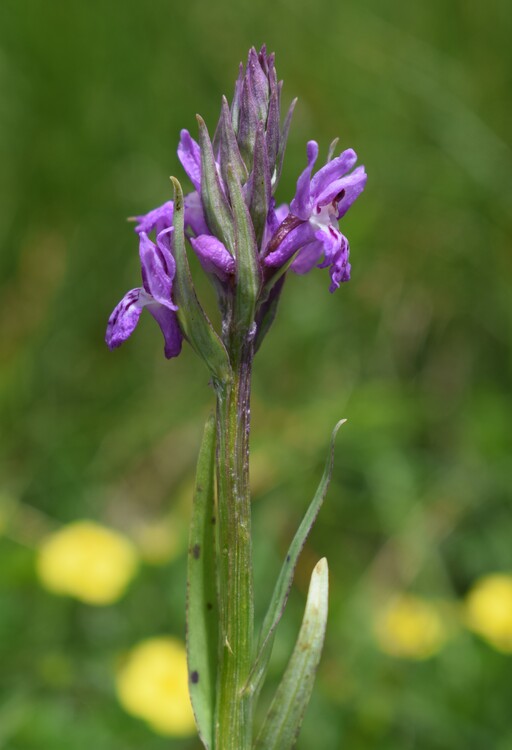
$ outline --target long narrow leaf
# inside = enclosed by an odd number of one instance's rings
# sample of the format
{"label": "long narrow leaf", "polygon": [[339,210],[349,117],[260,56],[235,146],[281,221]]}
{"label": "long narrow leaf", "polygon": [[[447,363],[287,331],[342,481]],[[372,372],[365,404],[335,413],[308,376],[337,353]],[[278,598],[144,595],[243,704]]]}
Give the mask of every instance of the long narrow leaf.
{"label": "long narrow leaf", "polygon": [[291,544],[277,580],[269,607],[262,626],[256,658],[245,689],[256,694],[260,688],[267,669],[273,645],[276,629],[284,611],[292,584],[295,570],[299,556],[304,546],[322,505],[331,479],[333,464],[335,438],[340,427],[347,420],[341,420],[335,426],[331,438],[329,451],[323,475],[313,499],[299,527]]}
{"label": "long narrow leaf", "polygon": [[214,499],[215,475],[215,420],[211,415],[206,423],[198,461],[189,540],[187,611],[187,652],[190,695],[199,735],[206,749],[212,748],[213,726],[216,680],[216,662],[218,639],[217,623],[218,619],[215,582]]}
{"label": "long narrow leaf", "polygon": [[254,750],[291,750],[295,745],[305,711],[309,702],[323,646],[328,610],[328,563],[324,557],[317,564],[312,574],[304,617],[295,647],[280,684],[277,690],[264,723],[254,745]]}

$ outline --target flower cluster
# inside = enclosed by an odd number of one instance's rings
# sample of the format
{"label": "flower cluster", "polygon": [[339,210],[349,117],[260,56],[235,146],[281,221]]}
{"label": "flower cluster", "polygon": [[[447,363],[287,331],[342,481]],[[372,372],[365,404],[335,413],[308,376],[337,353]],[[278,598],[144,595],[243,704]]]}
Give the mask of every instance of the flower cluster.
{"label": "flower cluster", "polygon": [[316,267],[330,267],[331,292],[350,277],[349,242],[339,229],[339,222],[366,185],[365,167],[354,168],[357,156],[350,148],[333,159],[337,141],[331,145],[325,165],[313,173],[318,154],[318,144],[311,140],[307,146],[307,166],[298,179],[296,193],[290,205],[277,206],[274,196],[281,172],[287,138],[295,101],[291,105],[281,127],[280,105],[282,84],[277,79],[273,56],[263,46],[259,53],[250,49],[246,66],[241,65],[231,106],[223,99],[219,121],[212,141],[202,118],[198,117],[200,142],[195,141],[187,130],[182,130],[177,154],[194,190],[180,200],[181,218],[177,217],[177,198],[136,219],[142,275],[142,286],[129,291],[113,311],[108,324],[106,341],[111,350],[125,341],[137,325],[142,310],[145,306],[161,327],[165,342],[165,355],[170,358],[179,355],[184,337],[197,349],[210,334],[211,326],[195,296],[185,255],[177,249],[186,238],[217,291],[223,320],[222,344],[229,353],[235,347],[237,336],[255,335],[258,346],[272,321],[286,271],[290,268],[301,275]]}

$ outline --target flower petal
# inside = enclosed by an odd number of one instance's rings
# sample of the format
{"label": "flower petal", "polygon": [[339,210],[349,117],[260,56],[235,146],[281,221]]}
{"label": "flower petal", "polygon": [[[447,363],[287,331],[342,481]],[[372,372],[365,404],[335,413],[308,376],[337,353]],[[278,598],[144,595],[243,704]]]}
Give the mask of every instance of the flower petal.
{"label": "flower petal", "polygon": [[340,248],[344,236],[339,231],[332,223],[331,225],[320,227],[316,233],[316,238],[322,246],[324,257],[323,262],[319,264],[318,268],[324,268],[330,265],[335,257]]}
{"label": "flower petal", "polygon": [[360,166],[350,175],[349,175],[343,179],[347,182],[343,185],[344,195],[337,203],[337,216],[339,220],[344,215],[364,189],[367,179],[367,175],[364,166]]}
{"label": "flower petal", "polygon": [[296,194],[290,206],[291,212],[296,216],[306,221],[311,214],[312,204],[310,193],[310,188],[311,174],[318,155],[318,144],[314,141],[309,141],[307,145],[307,154],[308,164],[300,176],[297,182]]}
{"label": "flower petal", "polygon": [[105,339],[107,346],[112,350],[120,346],[123,342],[127,340],[136,327],[143,308],[147,303],[148,297],[145,291],[140,288],[129,290],[115,308],[110,316],[107,327]]}
{"label": "flower petal", "polygon": [[315,174],[311,181],[311,194],[315,202],[317,202],[316,198],[333,182],[343,176],[355,165],[357,158],[355,151],[351,149],[347,149],[338,157],[330,161]]}
{"label": "flower petal", "polygon": [[314,240],[303,247],[297,255],[290,267],[297,274],[302,275],[307,273],[317,266],[319,260],[322,256],[324,251],[323,245],[316,240]]}
{"label": "flower petal", "polygon": [[228,277],[235,273],[235,260],[220,240],[213,236],[204,234],[194,238],[190,238],[190,242],[205,272],[215,274],[222,281],[227,281]]}
{"label": "flower petal", "polygon": [[194,191],[184,196],[185,218],[185,228],[189,227],[195,235],[204,234],[208,233],[208,229],[205,218],[200,194],[196,191]]}
{"label": "flower petal", "polygon": [[157,302],[171,310],[176,310],[177,306],[171,301],[172,286],[175,270],[175,262],[170,252],[165,246],[163,235],[170,234],[170,230],[164,230],[159,236],[158,246],[150,240],[143,231],[140,235],[139,250],[144,288]]}
{"label": "flower petal", "polygon": [[146,214],[136,217],[137,224],[134,230],[138,233],[144,232],[149,235],[154,230],[157,234],[164,229],[172,226],[173,218],[173,201],[168,201],[161,206],[154,209]]}
{"label": "flower petal", "polygon": [[178,148],[178,157],[186,173],[197,191],[201,190],[201,157],[200,148],[197,142],[192,138],[187,130],[183,129],[180,135],[180,142]]}
{"label": "flower petal", "polygon": [[165,346],[164,350],[166,358],[172,358],[178,356],[181,352],[183,337],[176,314],[172,309],[157,303],[148,303],[147,308],[150,313],[159,325],[165,340]]}
{"label": "flower petal", "polygon": [[274,251],[264,258],[265,265],[272,267],[279,267],[286,263],[297,250],[307,244],[315,240],[315,227],[308,222],[303,222],[288,233]]}
{"label": "flower petal", "polygon": [[[363,190],[366,183],[366,175],[364,167],[358,167],[352,173],[330,183],[322,193],[315,200],[317,206],[322,207],[334,202],[337,207],[340,205],[345,197],[349,195],[349,199],[344,207],[343,214],[347,211],[358,196]],[[338,208],[336,208],[336,217],[337,215]]]}
{"label": "flower petal", "polygon": [[280,205],[278,208],[275,208],[275,199],[272,197],[270,204],[263,239],[261,244],[262,250],[262,255],[264,255],[268,244],[275,232],[289,214],[289,207],[285,204]]}
{"label": "flower petal", "polygon": [[341,235],[341,240],[340,247],[334,259],[330,269],[331,283],[329,290],[332,294],[339,287],[341,282],[342,283],[350,280],[351,265],[349,262],[349,244],[347,238],[343,235]]}

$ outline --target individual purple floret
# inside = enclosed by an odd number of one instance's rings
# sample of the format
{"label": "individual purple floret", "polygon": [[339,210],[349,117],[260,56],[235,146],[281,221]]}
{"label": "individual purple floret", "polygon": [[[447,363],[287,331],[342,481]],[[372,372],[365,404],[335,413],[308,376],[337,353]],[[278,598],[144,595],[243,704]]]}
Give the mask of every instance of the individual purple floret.
{"label": "individual purple floret", "polygon": [[195,238],[190,237],[190,242],[203,268],[206,273],[213,274],[222,282],[227,282],[230,276],[234,275],[236,266],[234,257],[231,255],[222,242],[213,236],[204,234],[200,235]]}
{"label": "individual purple floret", "polygon": [[308,273],[315,265],[321,268],[330,266],[331,283],[329,291],[334,292],[342,282],[350,280],[349,246],[348,241],[338,228],[338,221],[347,211],[364,188],[367,177],[364,167],[360,166],[347,175],[357,161],[357,154],[351,149],[347,149],[338,157],[329,161],[312,178],[312,171],[318,155],[318,144],[311,140],[307,146],[308,165],[298,179],[295,197],[290,205],[290,214],[286,220],[289,229],[286,233],[278,228],[276,235],[277,242],[270,241],[264,263],[271,267],[281,267],[297,254],[290,267],[298,274]]}
{"label": "individual purple floret", "polygon": [[182,335],[176,316],[177,307],[172,301],[172,288],[175,272],[175,262],[171,252],[172,230],[165,230],[159,233],[156,244],[152,242],[144,231],[140,232],[139,250],[143,283],[143,287],[130,290],[115,308],[109,319],[105,340],[111,350],[121,345],[132,333],[136,327],[143,308],[146,307],[161,328],[165,342],[165,357],[170,358],[180,355],[182,343]]}

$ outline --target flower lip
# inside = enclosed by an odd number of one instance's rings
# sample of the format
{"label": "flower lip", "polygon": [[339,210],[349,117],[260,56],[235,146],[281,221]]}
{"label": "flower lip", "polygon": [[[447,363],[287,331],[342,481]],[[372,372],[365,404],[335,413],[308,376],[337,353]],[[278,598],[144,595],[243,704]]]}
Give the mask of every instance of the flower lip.
{"label": "flower lip", "polygon": [[137,325],[143,308],[147,307],[148,311],[157,322],[163,334],[165,343],[165,357],[170,358],[180,354],[183,337],[176,316],[177,307],[172,300],[172,288],[175,272],[175,262],[171,252],[172,236],[172,227],[159,232],[156,244],[151,241],[145,232],[140,231],[139,248],[143,287],[130,290],[117,305],[109,319],[105,339],[109,348],[113,349],[118,347],[131,336]]}

